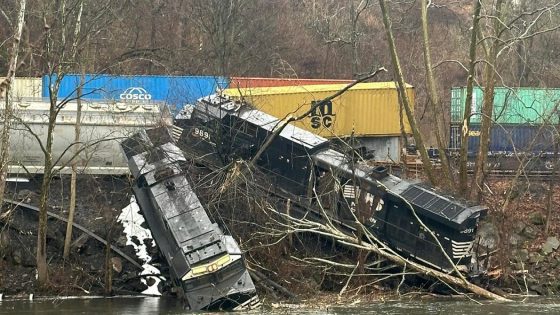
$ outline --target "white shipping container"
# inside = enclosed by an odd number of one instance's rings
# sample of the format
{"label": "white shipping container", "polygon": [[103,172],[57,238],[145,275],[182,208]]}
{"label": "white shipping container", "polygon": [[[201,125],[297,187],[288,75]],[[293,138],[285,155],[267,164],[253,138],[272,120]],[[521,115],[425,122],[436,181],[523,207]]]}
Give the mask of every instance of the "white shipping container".
{"label": "white shipping container", "polygon": [[[15,99],[26,98],[42,98],[42,79],[33,77],[15,77],[15,82],[12,82],[13,95]],[[0,77],[0,82],[6,78],[4,77]]]}

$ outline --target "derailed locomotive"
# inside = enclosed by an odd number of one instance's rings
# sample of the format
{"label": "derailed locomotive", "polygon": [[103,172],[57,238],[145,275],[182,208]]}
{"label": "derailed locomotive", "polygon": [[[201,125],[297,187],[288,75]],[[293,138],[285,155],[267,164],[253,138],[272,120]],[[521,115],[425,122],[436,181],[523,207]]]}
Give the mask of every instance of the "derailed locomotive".
{"label": "derailed locomotive", "polygon": [[[469,204],[441,194],[429,187],[388,174],[386,168],[368,166],[330,147],[328,140],[288,124],[258,159],[256,163],[267,176],[267,190],[294,200],[305,200],[304,204],[311,205],[319,215],[328,215],[329,219],[349,227],[357,219],[362,223],[382,242],[406,256],[441,270],[450,271],[453,264],[467,270],[471,263],[472,253],[479,219],[488,211],[483,207]],[[184,129],[178,143],[179,147],[192,156],[214,165],[224,165],[238,158],[251,159],[266,140],[281,123],[278,119],[243,103],[235,102],[217,95],[212,95],[184,108],[176,118],[176,125]]]}
{"label": "derailed locomotive", "polygon": [[256,307],[259,302],[255,287],[245,265],[241,250],[232,236],[224,234],[216,223],[212,223],[206,212],[182,171],[181,164],[187,161],[173,141],[165,127],[140,132],[123,141],[121,145],[125,153],[134,181],[133,190],[137,201],[161,253],[168,263],[171,276],[176,286],[182,289],[190,310],[234,310]]}

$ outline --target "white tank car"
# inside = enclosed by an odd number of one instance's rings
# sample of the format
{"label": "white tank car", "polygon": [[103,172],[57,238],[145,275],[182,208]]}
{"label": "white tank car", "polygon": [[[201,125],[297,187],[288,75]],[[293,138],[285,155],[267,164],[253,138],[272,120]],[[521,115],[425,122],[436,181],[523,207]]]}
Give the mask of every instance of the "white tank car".
{"label": "white tank car", "polygon": [[[74,146],[83,149],[77,158],[79,173],[121,175],[129,173],[127,162],[119,145],[119,142],[142,129],[172,124],[172,117],[167,107],[161,103],[128,103],[109,101],[90,101],[82,100],[82,110],[80,140],[79,145],[74,145],[77,108],[77,102],[73,101],[64,105],[57,116],[56,125],[53,134],[53,144],[52,155],[57,169],[61,168],[60,172],[68,175],[71,171],[70,162],[74,154]],[[18,175],[40,174],[44,173],[44,154],[37,138],[41,140],[42,146],[46,144],[48,114],[50,105],[48,100],[34,99],[15,100],[13,104],[15,119],[12,127],[10,144],[11,152],[9,174]]]}

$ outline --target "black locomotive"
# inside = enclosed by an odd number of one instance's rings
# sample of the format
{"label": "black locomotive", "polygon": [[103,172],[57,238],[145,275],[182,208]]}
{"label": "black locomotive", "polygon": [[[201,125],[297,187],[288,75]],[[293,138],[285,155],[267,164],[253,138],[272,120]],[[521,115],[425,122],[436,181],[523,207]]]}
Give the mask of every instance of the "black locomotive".
{"label": "black locomotive", "polygon": [[[470,265],[479,218],[487,212],[486,208],[472,205],[441,194],[429,187],[388,174],[384,167],[373,167],[359,162],[349,154],[343,154],[340,150],[332,148],[328,140],[288,124],[260,157],[256,163],[267,176],[266,189],[315,208],[320,216],[326,214],[332,220],[349,227],[357,219],[367,226],[378,239],[406,256],[441,270],[451,270],[451,264],[466,268]],[[214,95],[200,99],[196,104],[186,106],[176,119],[176,125],[184,129],[177,145],[191,156],[207,163],[220,166],[237,159],[251,159],[280,123],[278,119],[243,103],[234,102],[220,96]],[[427,229],[433,231],[442,247],[434,239]]]}
{"label": "black locomotive", "polygon": [[240,248],[232,236],[224,234],[216,223],[212,223],[206,212],[181,169],[181,164],[186,160],[179,148],[175,146],[165,127],[140,132],[123,141],[121,145],[125,153],[134,181],[133,191],[137,201],[161,253],[165,257],[170,269],[170,274],[176,285],[183,290],[186,301],[191,310],[231,310],[256,306],[258,302],[255,287],[246,268]]}

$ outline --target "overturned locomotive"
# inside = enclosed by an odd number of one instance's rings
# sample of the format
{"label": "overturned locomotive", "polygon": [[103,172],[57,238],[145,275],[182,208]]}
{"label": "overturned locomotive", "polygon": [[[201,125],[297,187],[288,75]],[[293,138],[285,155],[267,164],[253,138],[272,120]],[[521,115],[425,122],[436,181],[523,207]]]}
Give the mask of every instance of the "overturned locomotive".
{"label": "overturned locomotive", "polygon": [[[439,193],[432,188],[388,174],[386,168],[368,166],[331,147],[328,140],[291,125],[287,125],[259,157],[256,163],[267,176],[266,190],[316,209],[318,216],[328,215],[330,220],[346,227],[352,226],[357,218],[382,242],[406,256],[441,270],[450,271],[454,265],[466,269],[470,266],[478,221],[487,212],[486,208],[470,204]],[[185,107],[177,117],[175,124],[184,129],[177,145],[192,157],[212,165],[224,165],[236,159],[251,159],[282,121],[245,104],[214,95],[199,100],[196,104]]]}
{"label": "overturned locomotive", "polygon": [[168,263],[171,276],[176,286],[182,290],[190,310],[234,310],[256,307],[259,302],[255,287],[245,265],[242,253],[236,241],[229,235],[225,235],[216,223],[212,223],[206,212],[181,169],[181,163],[187,161],[164,127],[140,132],[123,141],[121,145],[125,153],[134,181],[133,190],[137,201],[161,253]]}

